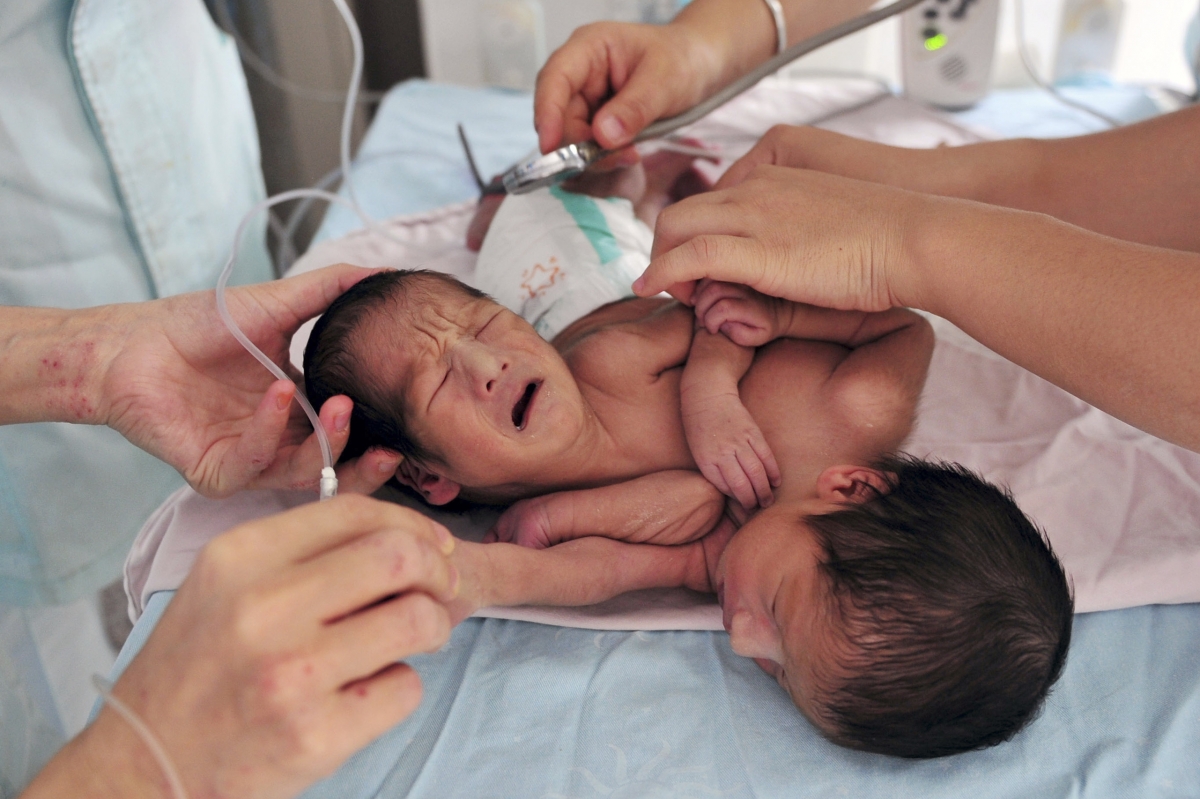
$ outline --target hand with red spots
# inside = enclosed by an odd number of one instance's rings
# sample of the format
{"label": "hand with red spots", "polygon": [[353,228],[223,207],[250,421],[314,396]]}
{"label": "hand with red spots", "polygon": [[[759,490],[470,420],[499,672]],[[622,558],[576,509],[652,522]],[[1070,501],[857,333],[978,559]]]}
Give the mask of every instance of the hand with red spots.
{"label": "hand with red spots", "polygon": [[[139,654],[116,683],[113,694],[133,710],[161,743],[191,797],[290,798],[339,767],[347,758],[408,716],[418,705],[422,692],[419,675],[401,660],[442,647],[451,632],[449,605],[457,601],[460,579],[450,560],[456,542],[445,528],[411,509],[362,497],[342,496],[241,525],[209,542]],[[171,796],[163,773],[129,723],[106,706],[93,724],[67,745],[28,789],[25,799],[73,796]]]}
{"label": "hand with red spots", "polygon": [[[213,291],[181,295],[151,302],[105,306],[77,311],[7,307],[0,319],[0,362],[5,368],[6,391],[0,401],[0,422],[59,421],[109,425],[141,448],[174,466],[199,493],[216,498],[249,488],[316,488],[322,464],[318,441],[301,409],[292,400],[296,384],[277,380],[234,339],[217,315]],[[320,313],[339,295],[371,271],[342,264],[292,278],[227,290],[230,311],[247,336],[296,379],[287,357],[292,336],[302,323]],[[392,452],[372,451],[337,468],[342,492],[370,493],[393,475],[400,458]],[[319,413],[336,461],[348,439],[352,400],[340,395],[327,401]]]}

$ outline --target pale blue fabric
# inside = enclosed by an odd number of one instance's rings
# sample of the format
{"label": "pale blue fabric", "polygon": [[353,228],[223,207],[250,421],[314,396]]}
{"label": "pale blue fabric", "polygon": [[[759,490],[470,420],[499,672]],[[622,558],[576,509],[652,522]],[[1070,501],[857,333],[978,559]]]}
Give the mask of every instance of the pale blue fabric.
{"label": "pale blue fabric", "polygon": [[[459,626],[442,652],[410,659],[422,678],[424,698],[414,715],[352,758],[335,775],[304,793],[305,799],[427,798],[432,799],[655,797],[750,799],[856,797],[902,799],[1023,799],[1033,797],[1084,799],[1183,799],[1200,793],[1200,605],[1156,606],[1078,616],[1066,669],[1041,716],[1009,743],[988,750],[930,761],[908,761],[853,752],[828,744],[796,710],[785,693],[751,661],[732,653],[725,633],[697,632],[616,633],[549,627],[514,621],[470,619]],[[153,595],[118,664],[123,670],[166,607],[170,593]]]}
{"label": "pale blue fabric", "polygon": [[[533,151],[537,142],[532,126],[532,98],[529,94],[495,89],[481,90],[414,80],[396,86],[383,100],[356,156],[353,171],[356,194],[364,210],[374,218],[419,212],[470,199],[479,195],[456,132],[456,124],[462,122],[484,181],[505,170],[519,157]],[[363,226],[354,212],[336,205],[329,210],[314,240],[332,239]]]}
{"label": "pale blue fabric", "polygon": [[[264,195],[252,110],[233,43],[216,29],[199,0],[3,0],[0,15],[0,304],[75,307],[140,300],[214,286],[240,216]],[[0,427],[0,603],[62,602],[80,596],[117,577],[130,542],[147,516],[181,481],[174,470],[128,444],[112,430],[44,424]],[[258,222],[234,282],[263,281],[271,276]]]}

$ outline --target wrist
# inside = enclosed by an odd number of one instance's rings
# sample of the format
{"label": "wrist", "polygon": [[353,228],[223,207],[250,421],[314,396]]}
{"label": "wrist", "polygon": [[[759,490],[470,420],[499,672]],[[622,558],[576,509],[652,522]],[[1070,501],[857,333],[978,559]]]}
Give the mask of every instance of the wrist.
{"label": "wrist", "polygon": [[927,151],[931,157],[948,159],[948,163],[935,164],[927,173],[936,175],[935,185],[920,190],[942,195],[1013,208],[1030,208],[1050,187],[1050,168],[1055,161],[1046,154],[1047,142],[1030,139],[1015,139]]}
{"label": "wrist", "polygon": [[1013,246],[1011,225],[1021,225],[1012,216],[1031,217],[1035,215],[978,202],[949,198],[927,197],[906,220],[903,255],[888,266],[886,280],[892,307],[918,308],[957,323],[958,309],[977,307],[975,295],[986,296],[989,288],[980,284],[987,279],[988,261],[1005,248]]}
{"label": "wrist", "polygon": [[696,61],[694,66],[700,69],[705,96],[710,95],[775,55],[776,31],[773,17],[767,5],[760,0],[750,3],[740,0],[708,0],[688,4],[670,24],[685,33],[692,44]]}
{"label": "wrist", "polygon": [[55,799],[66,796],[94,799],[173,799],[166,778],[143,743],[129,726],[112,711],[106,707],[94,722],[59,751],[22,795],[22,799]]}
{"label": "wrist", "polygon": [[107,387],[109,373],[112,365],[136,323],[136,318],[123,313],[126,304],[91,308],[86,315],[72,318],[67,334],[68,346],[77,354],[71,366],[76,375],[70,386],[75,390],[62,401],[69,403],[66,409],[68,417],[61,421],[101,425],[109,424],[113,412]]}
{"label": "wrist", "polygon": [[103,424],[106,418],[102,393],[103,377],[113,356],[120,349],[111,342],[119,328],[101,322],[111,311],[106,307],[72,311],[43,308],[5,308],[0,321],[0,367],[5,371],[6,391],[0,398],[0,423],[63,422]]}

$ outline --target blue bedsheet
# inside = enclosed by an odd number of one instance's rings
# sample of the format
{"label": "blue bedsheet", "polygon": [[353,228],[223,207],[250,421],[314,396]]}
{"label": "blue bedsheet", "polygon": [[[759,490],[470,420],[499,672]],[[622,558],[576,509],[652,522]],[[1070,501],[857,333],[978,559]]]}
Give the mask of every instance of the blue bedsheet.
{"label": "blue bedsheet", "polygon": [[[733,654],[725,633],[693,632],[616,633],[550,627],[514,621],[471,619],[459,626],[442,652],[411,659],[425,686],[425,700],[413,716],[354,757],[336,774],[304,794],[307,799],[364,799],[368,797],[461,798],[722,797],[965,799],[1060,797],[1075,799],[1181,799],[1200,794],[1200,605],[1148,607],[1078,616],[1067,666],[1041,717],[1007,745],[934,761],[907,761],[852,752],[825,742],[794,708],[785,693],[751,661]],[[166,605],[169,593],[154,596],[122,655],[121,667],[141,644]]]}
{"label": "blue bedsheet", "polygon": [[[616,633],[557,628],[512,621],[471,619],[462,624],[442,652],[412,659],[425,684],[425,700],[412,717],[353,758],[337,774],[304,794],[308,799],[386,797],[525,797],[549,799],[604,797],[894,797],[901,799],[1036,797],[1181,799],[1200,795],[1200,606],[1149,607],[1079,616],[1067,667],[1042,716],[1012,742],[990,750],[927,762],[912,762],[855,753],[830,745],[803,719],[780,688],[751,662],[732,653],[725,633],[693,632]],[[432,208],[472,197],[476,192],[455,136],[454,123],[464,122],[486,176],[498,171],[533,147],[530,99],[524,95],[411,82],[395,89],[381,106],[360,152],[356,183],[362,204],[377,217]],[[963,118],[1006,135],[1067,136],[1095,129],[1092,120],[1070,109],[1037,111],[1044,100],[1029,93],[997,93]],[[1153,107],[1134,89],[1075,95],[1127,120],[1147,116]],[[155,594],[121,655],[120,669],[143,643],[170,597]],[[354,215],[335,207],[318,236],[336,237],[360,225]]]}

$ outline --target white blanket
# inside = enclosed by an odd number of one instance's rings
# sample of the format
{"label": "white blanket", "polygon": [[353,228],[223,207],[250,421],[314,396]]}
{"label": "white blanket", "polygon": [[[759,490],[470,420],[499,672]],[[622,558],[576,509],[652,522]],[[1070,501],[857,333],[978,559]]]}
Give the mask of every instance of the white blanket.
{"label": "white blanket", "polygon": [[[913,454],[955,460],[1012,489],[1019,505],[1046,529],[1073,582],[1079,613],[1152,604],[1200,601],[1200,455],[1163,442],[1123,424],[991,352],[942,319],[931,317],[938,338],[916,428],[905,448]],[[314,499],[310,495],[284,491],[248,492],[221,502],[203,499],[187,488],[173,495],[145,525],[125,566],[131,614],[136,619],[151,593],[178,587],[203,543],[235,524]],[[462,245],[473,202],[389,221],[382,225],[388,236],[366,230],[314,246],[293,271],[305,271],[341,261],[362,265],[436,268],[470,281],[475,257]],[[702,141],[719,143],[732,157],[744,151],[771,121],[806,121],[867,99],[875,89],[862,82],[817,84],[772,81],[687,132]],[[628,594],[601,606],[579,609],[529,608],[489,609],[480,615],[596,629],[721,629],[721,613],[712,598],[683,591]],[[867,138],[912,146],[967,143],[980,135],[900,99],[884,99],[822,125]],[[424,509],[463,538],[479,539],[494,519],[485,513],[454,515]],[[292,359],[298,366],[310,326],[301,329],[293,343]]]}

